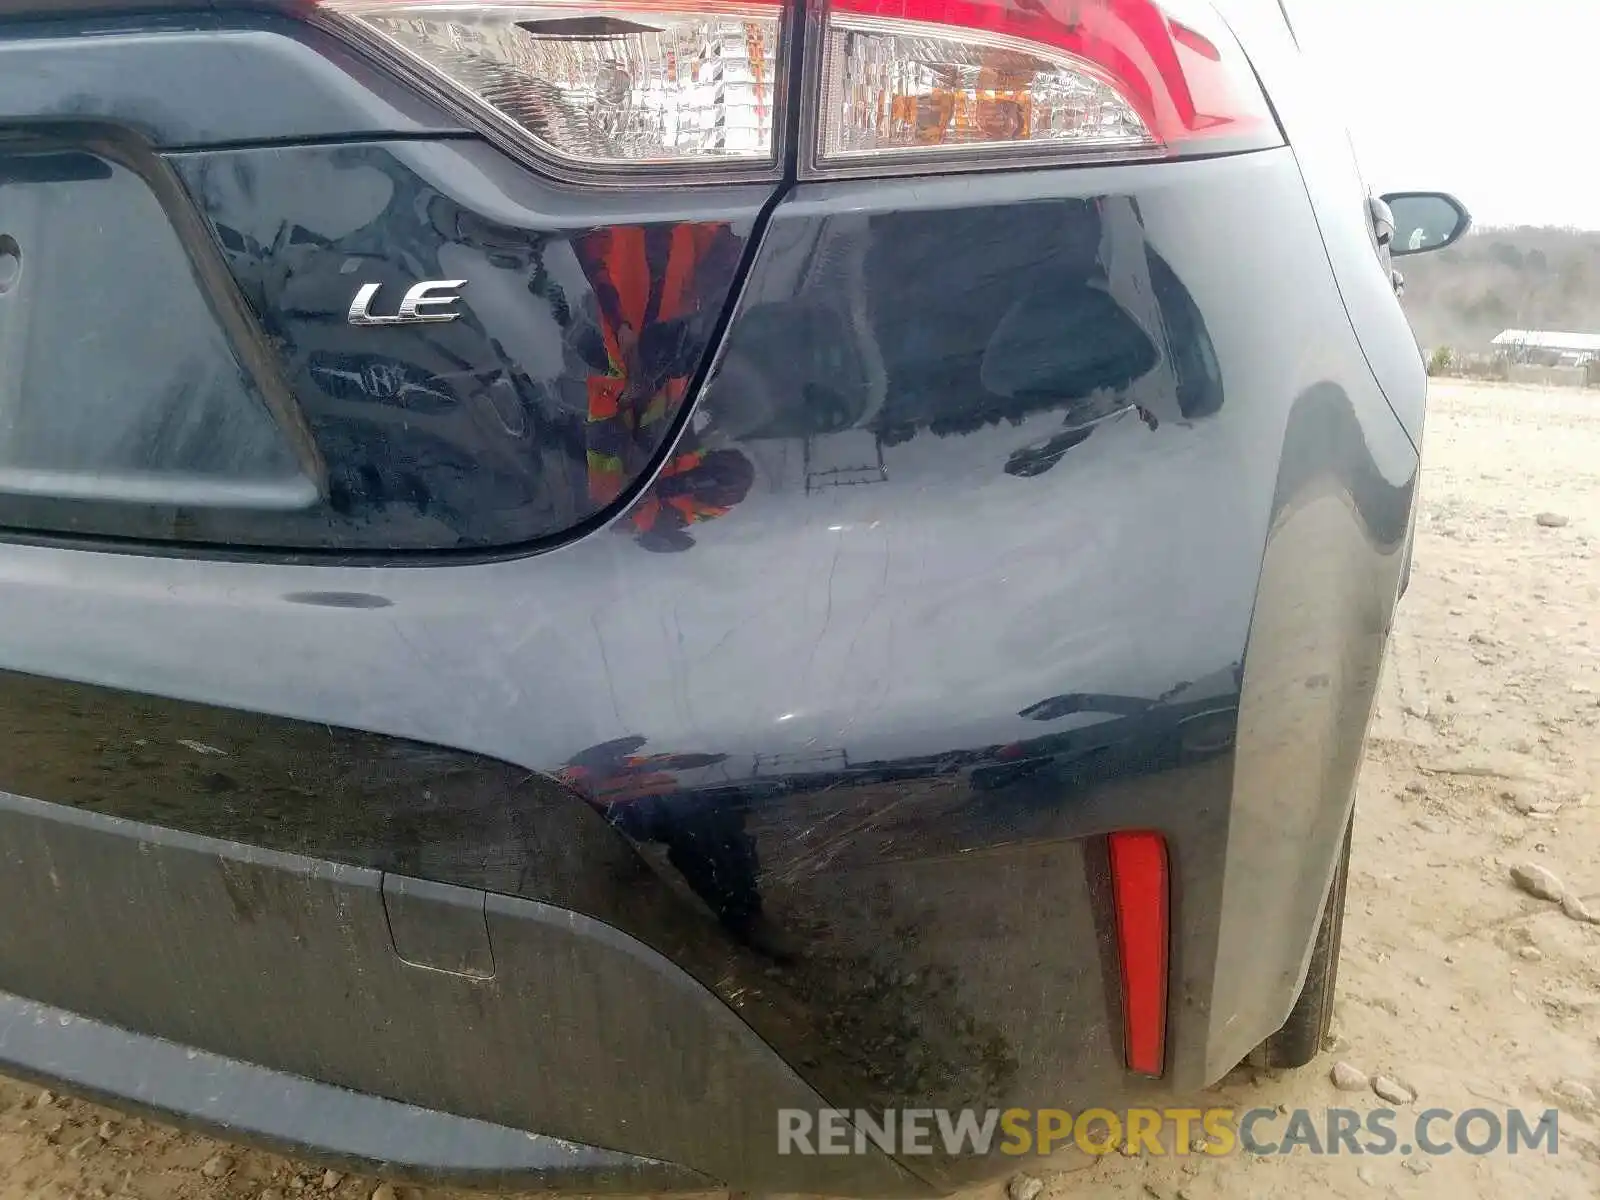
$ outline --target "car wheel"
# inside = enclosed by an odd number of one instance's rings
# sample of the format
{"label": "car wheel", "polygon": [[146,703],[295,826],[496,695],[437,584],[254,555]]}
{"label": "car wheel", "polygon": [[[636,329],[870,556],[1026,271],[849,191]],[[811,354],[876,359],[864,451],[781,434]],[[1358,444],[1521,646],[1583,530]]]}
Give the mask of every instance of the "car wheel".
{"label": "car wheel", "polygon": [[1346,896],[1354,814],[1346,829],[1339,861],[1319,926],[1305,982],[1284,1025],[1262,1043],[1251,1057],[1253,1065],[1269,1068],[1288,1069],[1306,1066],[1321,1050],[1332,1023]]}

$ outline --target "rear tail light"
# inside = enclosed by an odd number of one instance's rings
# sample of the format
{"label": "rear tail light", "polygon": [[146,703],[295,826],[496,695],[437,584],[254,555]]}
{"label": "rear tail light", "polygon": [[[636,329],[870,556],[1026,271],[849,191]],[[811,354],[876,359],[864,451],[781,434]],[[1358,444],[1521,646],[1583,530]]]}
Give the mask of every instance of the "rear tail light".
{"label": "rear tail light", "polygon": [[1241,150],[1281,143],[1276,123],[1242,51],[1205,0],[863,0],[831,0],[822,19],[814,166],[825,174],[829,167],[977,167],[1026,162],[1100,162]]}
{"label": "rear tail light", "polygon": [[1157,145],[1147,123],[1104,74],[1088,64],[1005,35],[979,34],[949,26],[837,14],[829,21],[824,52],[819,160],[877,159],[894,155],[941,156],[956,151],[1015,144],[1141,152]]}
{"label": "rear tail light", "polygon": [[548,0],[530,4],[501,0],[327,0],[322,7],[356,26],[370,41],[422,70],[547,158],[578,169],[684,168],[696,164],[775,166],[777,150],[777,80],[784,9],[780,5],[709,0],[667,4]]}
{"label": "rear tail light", "polygon": [[[1047,163],[1106,162],[1224,152],[1281,144],[1274,118],[1239,47],[1206,0],[808,0],[807,96],[800,170],[812,176],[950,170]],[[776,173],[783,151],[785,77],[795,50],[792,0],[539,0],[320,0],[319,10],[391,60],[400,62],[520,146],[571,172],[668,174],[708,182],[736,173]]]}

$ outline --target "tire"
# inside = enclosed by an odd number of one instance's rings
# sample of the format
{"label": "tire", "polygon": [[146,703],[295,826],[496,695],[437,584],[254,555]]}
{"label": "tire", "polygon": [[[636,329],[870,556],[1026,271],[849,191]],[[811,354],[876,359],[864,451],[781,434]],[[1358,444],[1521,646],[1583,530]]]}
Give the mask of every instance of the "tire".
{"label": "tire", "polygon": [[1347,826],[1340,857],[1318,929],[1304,985],[1284,1025],[1262,1043],[1251,1056],[1251,1063],[1264,1068],[1291,1069],[1306,1066],[1320,1053],[1332,1023],[1345,906],[1354,814]]}

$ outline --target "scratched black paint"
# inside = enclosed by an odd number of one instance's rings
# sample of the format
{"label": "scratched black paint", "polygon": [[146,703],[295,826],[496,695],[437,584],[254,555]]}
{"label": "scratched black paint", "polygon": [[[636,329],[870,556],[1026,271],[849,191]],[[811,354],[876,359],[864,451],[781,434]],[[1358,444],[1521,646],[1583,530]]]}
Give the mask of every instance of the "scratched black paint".
{"label": "scratched black paint", "polygon": [[[325,502],[307,512],[258,518],[199,540],[317,549],[416,550],[505,548],[552,537],[596,516],[656,461],[709,346],[766,188],[595,201],[538,181],[482,143],[462,141],[291,148],[175,155],[169,159],[213,230],[235,278],[271,341],[327,466]],[[455,322],[356,329],[345,320],[358,287],[379,283],[382,295],[399,296],[420,280],[463,279]],[[648,264],[655,272],[686,238],[698,252],[669,313],[647,305],[648,331],[617,297]],[[597,388],[620,384],[625,431],[603,439]],[[596,475],[600,455],[620,460],[615,481]]]}
{"label": "scratched black paint", "polygon": [[[0,332],[14,329],[4,371],[22,394],[0,468],[0,524],[17,531],[209,546],[216,550],[479,551],[538,544],[598,518],[654,467],[703,365],[767,187],[592,201],[534,178],[480,142],[459,140],[156,155],[144,139],[121,127],[52,123],[0,142],[0,231],[50,268],[19,277],[0,313]],[[464,279],[457,321],[416,326],[357,328],[346,317],[363,284],[399,297],[419,281]],[[219,328],[218,313],[235,313],[231,339]]]}
{"label": "scratched black paint", "polygon": [[[1278,152],[1167,167],[799,187],[775,209],[707,385],[659,480],[613,525],[547,556],[430,570],[171,561],[62,552],[80,583],[64,607],[52,572],[7,581],[0,705],[16,738],[0,786],[56,804],[560,906],[603,920],[661,952],[725,1001],[830,1104],[1066,1106],[1210,1083],[1283,1020],[1336,853],[1400,565],[1417,458],[1350,336],[1291,155]],[[415,182],[487,160],[454,145],[199,154],[178,169],[237,239],[229,252],[253,301],[275,305],[305,379],[346,344],[328,322],[336,262],[362,246],[331,227],[298,241],[252,225],[241,179],[279,181],[310,160],[437,205],[446,191]],[[1172,1056],[1161,1084],[1132,1082],[1123,1071],[1099,835],[1135,825],[1164,832],[1174,853]],[[345,1086],[378,1088],[387,1054],[451,1064],[451,1037],[422,1049],[399,1027],[328,1055]],[[449,355],[429,342],[396,377],[424,414]],[[492,1074],[456,1064],[455,1111],[506,1114]],[[210,1048],[283,1064],[292,1048],[209,1027]],[[726,1180],[731,1158],[686,1132],[671,1158]],[[934,1159],[913,1166],[929,1184],[949,1187],[997,1165]],[[0,988],[41,989],[42,972],[0,946]],[[447,202],[470,225],[461,197],[501,213],[494,189],[454,182]],[[182,983],[189,1004],[234,1004],[199,970]],[[128,1001],[73,978],[71,1000],[107,1013]],[[364,377],[308,403],[367,405]],[[885,1180],[833,1176],[813,1188],[875,1191]],[[302,262],[309,280],[305,318],[291,286]],[[477,278],[526,279],[522,258]],[[578,1124],[561,1133],[602,1145],[606,1130]],[[1260,224],[1238,196],[1255,196],[1276,218]],[[178,661],[145,628],[182,638]],[[441,990],[438,1013],[478,1001]],[[583,225],[565,208],[538,228]]]}
{"label": "scratched black paint", "polygon": [[[281,1084],[284,1074],[575,1142],[505,1184],[598,1191],[690,1187],[887,1196],[951,1187],[1015,1163],[776,1156],[770,1115],[780,1106],[1066,1105],[1191,1093],[1235,1065],[1288,1011],[1338,848],[1407,538],[1425,391],[1419,357],[1374,257],[1359,183],[1313,121],[1272,0],[1226,5],[1248,45],[1294,150],[1183,164],[622,196],[544,183],[486,146],[399,75],[250,0],[0,1],[0,226],[26,262],[5,301],[44,331],[11,448],[49,448],[103,490],[119,465],[161,469],[255,462],[255,490],[203,489],[188,501],[0,493],[7,535],[56,539],[0,556],[0,909],[0,992],[0,1058],[123,1104],[188,1092],[161,1110],[242,1133],[293,1126],[289,1148],[351,1156],[362,1121]],[[1159,1084],[1124,1072],[1101,834],[1138,825],[1166,834],[1174,871],[1169,1063]],[[342,323],[356,286],[466,276],[464,318],[429,331],[356,331]],[[613,233],[645,241],[644,274],[664,281],[663,244],[705,235],[683,308],[629,308],[605,263]],[[34,1001],[103,1020],[112,1048],[78,1037],[75,1064],[39,1039],[74,1034]],[[622,440],[588,425],[610,401],[651,418]],[[111,261],[100,288],[41,302],[40,287]],[[232,1078],[170,1065],[190,1047],[235,1057]],[[457,1172],[465,1161],[410,1138],[407,1162]]]}

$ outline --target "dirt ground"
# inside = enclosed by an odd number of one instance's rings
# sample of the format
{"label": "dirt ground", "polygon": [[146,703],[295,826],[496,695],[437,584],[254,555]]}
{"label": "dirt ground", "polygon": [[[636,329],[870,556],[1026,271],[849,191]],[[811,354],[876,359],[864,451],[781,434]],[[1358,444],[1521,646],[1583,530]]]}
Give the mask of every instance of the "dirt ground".
{"label": "dirt ground", "polygon": [[[1400,1157],[1085,1158],[1046,1176],[1041,1200],[1234,1200],[1272,1196],[1471,1198],[1513,1195],[1552,1200],[1586,1200],[1600,1192],[1600,930],[1513,886],[1511,866],[1540,863],[1600,913],[1600,604],[1600,394],[1440,383],[1433,396],[1413,582],[1401,610],[1361,784],[1334,1050],[1302,1072],[1264,1074],[1243,1068],[1196,1103],[1271,1107],[1382,1106],[1375,1095],[1334,1090],[1329,1069],[1338,1060],[1399,1079],[1419,1094],[1406,1108],[1561,1108],[1559,1155]],[[333,1177],[270,1155],[247,1152],[0,1080],[0,1200],[126,1197],[151,1200],[294,1200],[298,1195],[390,1200],[375,1180]]]}

